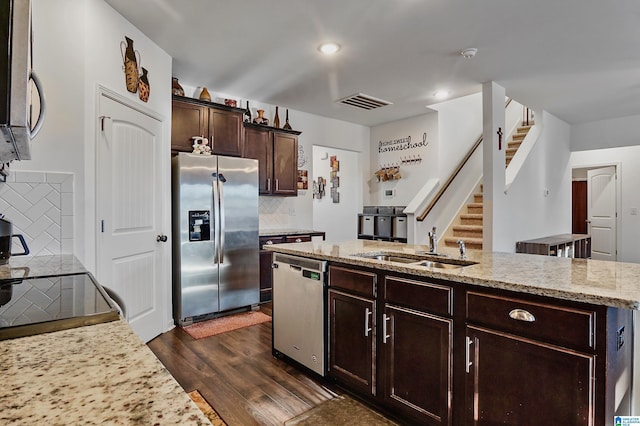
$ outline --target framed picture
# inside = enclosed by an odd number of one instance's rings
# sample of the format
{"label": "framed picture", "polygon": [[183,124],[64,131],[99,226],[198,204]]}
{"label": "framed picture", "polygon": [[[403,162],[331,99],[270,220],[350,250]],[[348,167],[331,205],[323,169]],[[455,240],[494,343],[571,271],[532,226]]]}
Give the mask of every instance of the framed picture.
{"label": "framed picture", "polygon": [[340,199],[340,194],[337,190],[337,188],[332,188],[331,193],[333,203],[339,203]]}
{"label": "framed picture", "polygon": [[306,170],[298,170],[297,189],[302,190],[307,190],[308,188],[308,171]]}
{"label": "framed picture", "polygon": [[334,188],[336,188],[340,186],[340,178],[339,176],[335,176],[331,181]]}
{"label": "framed picture", "polygon": [[338,161],[336,156],[331,156],[330,159],[330,163],[331,169],[334,173],[335,172],[339,171],[339,161]]}

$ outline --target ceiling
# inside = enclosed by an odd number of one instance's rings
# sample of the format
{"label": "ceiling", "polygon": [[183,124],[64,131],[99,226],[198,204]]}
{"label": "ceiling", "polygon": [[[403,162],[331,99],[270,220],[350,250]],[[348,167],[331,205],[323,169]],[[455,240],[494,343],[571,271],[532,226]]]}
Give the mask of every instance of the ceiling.
{"label": "ceiling", "polygon": [[[534,109],[544,109],[570,124],[640,114],[640,1],[634,0],[325,0],[105,0],[115,9],[173,57],[173,75],[186,85],[207,87],[212,91],[369,126],[423,114],[427,106],[439,102],[433,97],[436,90],[447,89],[454,98],[481,91],[482,82],[493,81],[505,88],[508,96]],[[367,111],[336,103],[340,98],[361,93],[391,102],[389,106]],[[328,39],[342,44],[341,51],[330,57],[319,55],[317,46]],[[477,56],[464,59],[459,51],[470,47],[478,48]]]}

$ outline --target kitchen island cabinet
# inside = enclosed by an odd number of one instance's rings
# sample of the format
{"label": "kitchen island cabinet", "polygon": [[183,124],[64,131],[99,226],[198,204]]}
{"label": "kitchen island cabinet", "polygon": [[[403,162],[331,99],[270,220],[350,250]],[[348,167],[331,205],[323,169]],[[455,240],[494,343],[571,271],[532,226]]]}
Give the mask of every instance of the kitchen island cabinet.
{"label": "kitchen island cabinet", "polygon": [[[380,408],[410,423],[462,425],[472,424],[485,425],[502,424],[533,425],[554,423],[584,425],[609,425],[615,415],[630,415],[633,354],[632,341],[632,311],[640,308],[640,265],[530,255],[468,251],[467,266],[442,268],[361,255],[395,255],[418,259],[427,258],[423,246],[360,240],[336,244],[308,243],[272,246],[269,250],[328,261],[330,269],[351,270],[370,273],[380,285],[373,295],[355,294],[349,283],[336,290],[329,281],[329,313],[340,300],[344,314],[329,319],[328,333],[329,378]],[[361,340],[369,328],[374,333],[370,385],[356,387],[353,380],[369,376],[350,365],[346,375],[335,374],[336,364],[341,348],[333,345],[346,345],[357,358],[361,355],[352,347],[363,348]],[[360,336],[336,339],[333,335],[343,326]],[[372,305],[356,307],[346,296],[364,299]],[[441,261],[457,263],[456,251],[443,249],[449,256]],[[373,313],[370,323],[364,322],[369,311]]]}
{"label": "kitchen island cabinet", "polygon": [[329,316],[329,359],[328,375],[340,383],[347,386],[361,394],[374,397],[377,391],[376,382],[376,305],[374,297],[376,291],[377,279],[376,274],[338,266],[329,266],[329,287],[328,294]]}

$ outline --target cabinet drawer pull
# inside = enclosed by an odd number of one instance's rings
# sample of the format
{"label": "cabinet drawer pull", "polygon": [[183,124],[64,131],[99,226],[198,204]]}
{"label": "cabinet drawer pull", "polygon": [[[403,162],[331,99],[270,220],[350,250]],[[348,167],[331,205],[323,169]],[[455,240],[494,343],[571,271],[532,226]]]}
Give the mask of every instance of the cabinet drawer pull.
{"label": "cabinet drawer pull", "polygon": [[527,311],[523,309],[516,308],[509,312],[509,317],[515,320],[529,322],[535,322],[536,319],[534,315]]}
{"label": "cabinet drawer pull", "polygon": [[370,326],[370,321],[369,317],[372,315],[372,311],[369,310],[369,308],[365,308],[365,323],[364,327],[365,337],[368,337],[370,332],[372,331],[372,328]]}
{"label": "cabinet drawer pull", "polygon": [[465,361],[465,365],[466,373],[470,373],[470,369],[473,364],[471,360],[471,346],[474,342],[470,337],[466,336],[466,341],[465,356],[466,360]]}
{"label": "cabinet drawer pull", "polygon": [[270,245],[274,244],[272,240],[267,240],[269,241],[266,241],[265,245]]}
{"label": "cabinet drawer pull", "polygon": [[391,337],[388,333],[387,335],[387,321],[391,321],[391,317],[386,315],[387,314],[383,314],[383,343],[385,344],[387,343],[387,339]]}

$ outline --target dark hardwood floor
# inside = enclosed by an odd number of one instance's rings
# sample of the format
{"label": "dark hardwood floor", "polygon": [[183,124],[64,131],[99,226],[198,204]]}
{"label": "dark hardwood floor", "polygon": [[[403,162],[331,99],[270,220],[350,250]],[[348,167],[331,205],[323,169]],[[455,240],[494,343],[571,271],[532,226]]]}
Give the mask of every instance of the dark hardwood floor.
{"label": "dark hardwood floor", "polygon": [[[278,425],[341,393],[314,379],[283,361],[273,357],[271,351],[271,321],[214,336],[196,340],[178,327],[152,340],[148,345],[169,371],[186,391],[198,390],[229,426],[266,425]],[[260,311],[271,315],[271,304],[262,304]]]}

